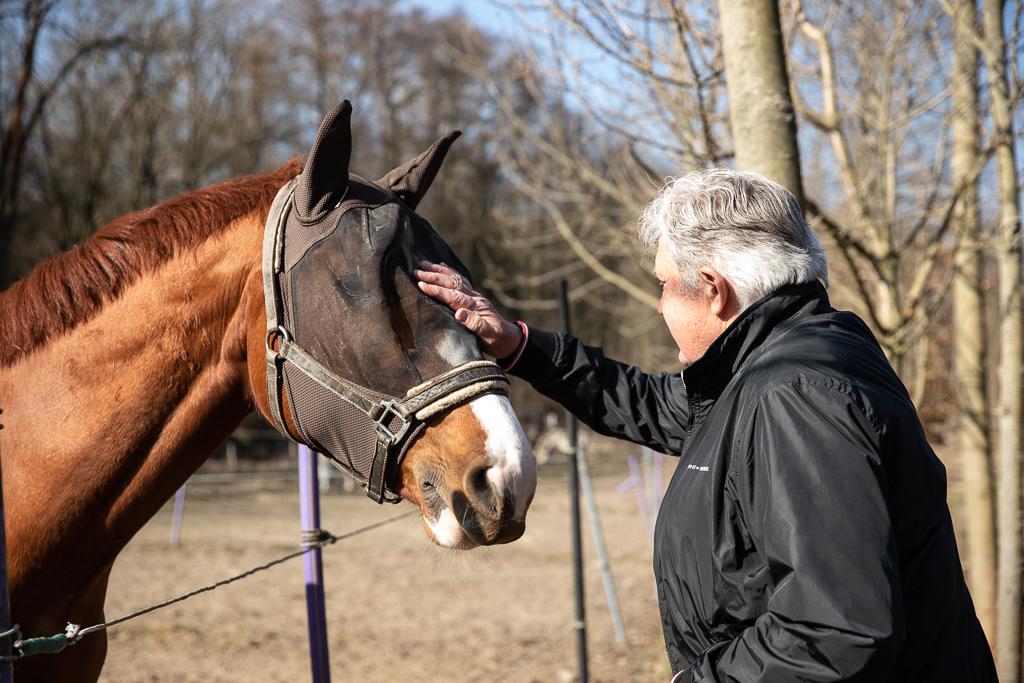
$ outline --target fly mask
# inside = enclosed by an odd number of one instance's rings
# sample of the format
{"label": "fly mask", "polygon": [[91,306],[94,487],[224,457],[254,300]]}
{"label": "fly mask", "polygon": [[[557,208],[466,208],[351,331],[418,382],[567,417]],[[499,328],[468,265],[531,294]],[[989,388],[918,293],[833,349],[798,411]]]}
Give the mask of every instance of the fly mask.
{"label": "fly mask", "polygon": [[[413,213],[458,133],[449,134],[419,156],[374,183],[349,174],[351,105],[345,100],[324,119],[302,173],[278,191],[265,226],[262,268],[266,303],[266,375],[270,417],[279,432],[330,457],[335,465],[364,484],[368,496],[376,502],[399,502],[395,481],[400,464],[413,441],[431,419],[488,392],[507,395],[508,379],[496,364],[482,359],[474,337],[455,320],[450,311],[419,293],[410,275],[422,260],[447,263],[469,277],[465,267],[427,222]],[[297,433],[290,432],[283,415],[286,409]]]}

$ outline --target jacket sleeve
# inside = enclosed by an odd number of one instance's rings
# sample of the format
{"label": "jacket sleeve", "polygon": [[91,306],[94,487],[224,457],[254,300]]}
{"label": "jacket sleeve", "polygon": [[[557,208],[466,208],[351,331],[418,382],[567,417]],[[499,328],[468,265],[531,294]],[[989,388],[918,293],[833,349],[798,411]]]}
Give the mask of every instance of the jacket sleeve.
{"label": "jacket sleeve", "polygon": [[531,327],[525,348],[509,372],[530,382],[539,392],[561,404],[591,428],[602,434],[628,440],[668,454],[679,455],[684,443],[689,416],[686,393],[679,373],[648,374],[636,367],[606,358],[601,349],[584,345],[572,336],[553,333]]}
{"label": "jacket sleeve", "polygon": [[887,504],[887,478],[881,461],[878,431],[856,402],[842,387],[795,383],[773,386],[751,411],[747,445],[736,444],[742,457],[732,459],[736,495],[753,543],[771,574],[765,612],[735,638],[710,651],[694,662],[694,682],[857,681],[887,681],[905,634],[896,546]]}

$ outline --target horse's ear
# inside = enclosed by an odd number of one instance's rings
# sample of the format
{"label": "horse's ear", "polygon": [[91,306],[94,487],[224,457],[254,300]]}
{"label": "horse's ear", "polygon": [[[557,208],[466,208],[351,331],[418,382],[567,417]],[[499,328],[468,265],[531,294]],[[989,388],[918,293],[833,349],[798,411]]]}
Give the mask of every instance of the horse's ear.
{"label": "horse's ear", "polygon": [[394,169],[381,178],[378,183],[400,197],[408,206],[414,210],[432,183],[452,143],[461,135],[461,131],[452,131],[438,140],[429,148],[417,157]]}
{"label": "horse's ear", "polygon": [[351,153],[351,103],[345,99],[325,117],[319,128],[316,140],[305,162],[295,194],[295,206],[300,219],[307,222],[322,219],[337,203],[348,184],[349,175],[348,170]]}

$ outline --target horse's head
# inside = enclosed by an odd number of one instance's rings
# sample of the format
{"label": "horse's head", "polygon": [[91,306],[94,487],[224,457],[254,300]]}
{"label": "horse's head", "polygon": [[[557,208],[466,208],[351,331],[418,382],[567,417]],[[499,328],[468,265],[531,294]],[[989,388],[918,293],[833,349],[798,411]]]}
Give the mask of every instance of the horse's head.
{"label": "horse's head", "polygon": [[[372,498],[378,480],[381,499],[395,494],[419,506],[432,539],[444,546],[462,548],[513,541],[521,535],[536,483],[535,461],[503,389],[505,379],[483,361],[475,337],[453,318],[451,311],[418,292],[412,273],[423,260],[446,263],[462,272],[466,270],[448,246],[415,209],[434,178],[457,133],[447,135],[419,156],[374,182],[349,174],[351,108],[346,100],[326,117],[300,176],[281,193],[268,222],[264,262],[268,319],[267,357],[250,358],[250,379],[267,392],[253,391],[260,409],[291,437],[327,454],[369,485]],[[380,444],[391,441],[395,447],[382,457]]]}

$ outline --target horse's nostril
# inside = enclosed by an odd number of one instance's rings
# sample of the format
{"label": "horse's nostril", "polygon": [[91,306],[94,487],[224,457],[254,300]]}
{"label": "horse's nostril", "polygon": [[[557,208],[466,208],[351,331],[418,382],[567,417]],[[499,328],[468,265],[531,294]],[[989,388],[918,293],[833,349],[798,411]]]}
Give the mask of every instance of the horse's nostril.
{"label": "horse's nostril", "polygon": [[479,466],[472,469],[468,474],[467,479],[469,486],[473,491],[477,491],[485,489],[489,489],[489,483],[487,477],[488,466]]}
{"label": "horse's nostril", "polygon": [[467,474],[465,483],[466,491],[477,507],[485,509],[493,513],[497,513],[500,506],[500,501],[488,476],[489,466],[479,466],[474,468]]}
{"label": "horse's nostril", "polygon": [[487,470],[491,468],[481,465],[470,470],[467,478],[471,487],[475,490],[482,488],[487,487]]}

